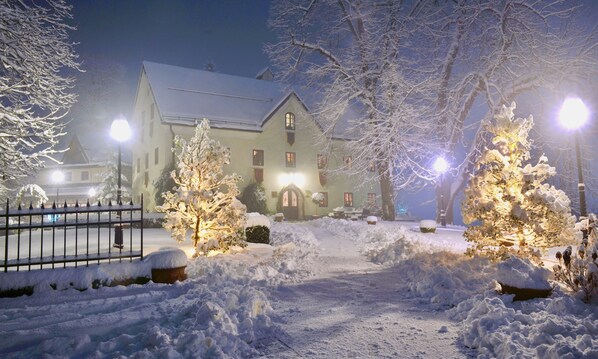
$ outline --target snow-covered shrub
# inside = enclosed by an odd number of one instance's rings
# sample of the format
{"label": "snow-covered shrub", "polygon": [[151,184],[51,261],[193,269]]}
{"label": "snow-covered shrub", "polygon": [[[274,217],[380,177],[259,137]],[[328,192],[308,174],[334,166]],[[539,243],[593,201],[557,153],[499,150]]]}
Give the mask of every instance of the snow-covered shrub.
{"label": "snow-covered shrub", "polygon": [[[100,175],[101,181],[96,198],[103,204],[107,204],[109,202],[116,204],[118,185],[118,163],[113,153],[112,152],[109,160],[105,162],[105,170]],[[122,185],[128,182],[127,177],[121,172],[121,203],[128,203],[131,199],[131,195],[127,188]]]}
{"label": "snow-covered shrub", "polygon": [[24,196],[29,196],[31,199],[31,205],[34,207],[39,207],[43,203],[45,203],[48,199],[45,191],[40,187],[36,184],[28,184],[23,186],[17,191],[15,199],[15,207],[22,204]]}
{"label": "snow-covered shrub", "polygon": [[259,243],[270,244],[270,223],[269,218],[265,216],[255,212],[253,213],[247,213],[246,216],[245,233],[247,242],[252,243]]}
{"label": "snow-covered shrub", "polygon": [[196,254],[205,254],[212,249],[218,249],[226,251],[233,245],[246,246],[244,234],[244,227],[246,207],[235,198],[239,193],[237,184],[242,178],[236,174],[224,175],[222,167],[230,162],[230,151],[218,142],[209,138],[209,120],[203,120],[196,128],[195,135],[188,142],[179,136],[175,137],[175,146],[173,150],[178,156],[177,170],[170,173],[176,184],[172,192],[164,192],[164,205],[156,207],[158,211],[165,213],[164,228],[171,232],[172,237],[179,242],[184,241],[188,230],[192,231],[192,239]]}
{"label": "snow-covered shrub", "polygon": [[497,264],[497,281],[502,285],[518,288],[536,289],[543,290],[552,288],[548,280],[550,273],[548,269],[534,265],[528,259],[512,256]]}
{"label": "snow-covered shrub", "polygon": [[437,224],[435,220],[421,220],[419,226],[420,224],[420,231],[423,233],[434,233],[436,230]]}
{"label": "snow-covered shrub", "polygon": [[240,199],[243,204],[247,207],[247,212],[256,212],[262,214],[267,214],[268,212],[265,189],[261,183],[253,182],[246,186],[244,190]]}
{"label": "snow-covered shrub", "polygon": [[486,125],[488,133],[492,134],[491,148],[485,150],[476,162],[474,172],[469,181],[462,204],[463,217],[465,224],[480,223],[467,228],[464,234],[467,241],[473,243],[466,253],[473,255],[484,255],[494,259],[506,259],[510,254],[539,259],[538,249],[542,250],[567,243],[574,235],[574,218],[570,212],[570,200],[564,192],[542,182],[555,174],[555,168],[549,166],[545,156],[541,156],[536,165],[522,164],[530,158],[531,143],[528,139],[528,134],[533,125],[532,117],[514,119],[515,102],[509,107],[503,106],[492,122]]}
{"label": "snow-covered shrub", "polygon": [[[593,298],[598,298],[598,232],[593,223],[588,225],[588,219],[584,219],[580,224],[586,228],[591,228],[585,233],[589,232],[589,236],[583,238],[580,245],[577,249],[577,253],[573,254],[572,246],[568,246],[562,253],[560,251],[556,253],[556,257],[560,263],[553,266],[554,275],[556,280],[575,292],[582,293],[584,301],[589,301]],[[592,213],[589,222],[593,222],[594,216]]]}

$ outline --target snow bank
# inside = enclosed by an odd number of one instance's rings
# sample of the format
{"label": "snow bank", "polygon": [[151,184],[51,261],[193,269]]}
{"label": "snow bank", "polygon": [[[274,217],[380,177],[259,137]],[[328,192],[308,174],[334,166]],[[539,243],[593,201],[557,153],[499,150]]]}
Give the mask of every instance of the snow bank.
{"label": "snow bank", "polygon": [[498,263],[497,281],[502,284],[513,287],[518,288],[536,289],[543,290],[553,288],[547,280],[551,273],[548,269],[534,265],[529,260],[520,258],[515,256],[512,256],[507,259]]}
{"label": "snow bank", "polygon": [[365,223],[358,221],[353,221],[342,219],[336,219],[328,217],[324,217],[310,222],[314,226],[323,228],[329,231],[339,237],[354,240],[358,240],[362,233],[368,230],[367,226],[365,226]]}
{"label": "snow bank", "polygon": [[464,301],[449,312],[452,318],[462,322],[460,338],[465,346],[478,350],[478,358],[508,358],[512,357],[527,358],[598,358],[598,313],[595,306],[585,304],[581,301],[557,291],[550,298],[533,300],[522,302],[512,302],[512,295],[499,296],[495,291],[489,291]]}
{"label": "snow bank", "polygon": [[414,235],[404,227],[395,228],[395,231],[390,231],[386,228],[376,226],[375,228],[362,232],[359,239],[361,244],[360,251],[371,261],[378,264],[395,263],[407,258],[417,251],[418,244],[408,238]]}

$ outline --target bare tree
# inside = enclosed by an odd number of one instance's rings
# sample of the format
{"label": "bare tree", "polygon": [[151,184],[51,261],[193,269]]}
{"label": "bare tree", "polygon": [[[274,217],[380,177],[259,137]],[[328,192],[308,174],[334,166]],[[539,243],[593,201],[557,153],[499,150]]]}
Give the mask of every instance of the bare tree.
{"label": "bare tree", "polygon": [[8,0],[0,0],[0,82],[0,187],[4,187],[7,182],[26,176],[41,166],[44,159],[50,159],[60,136],[64,134],[62,120],[77,97],[70,92],[75,78],[63,75],[65,70],[78,70],[77,56],[68,37],[68,31],[75,29],[65,23],[72,18],[70,13],[71,7],[61,0],[20,1]]}
{"label": "bare tree", "polygon": [[[431,170],[433,158],[442,154],[452,159],[452,169],[436,192],[445,196],[444,206],[449,224],[453,219],[453,204],[455,197],[462,189],[487,136],[482,125],[493,117],[495,109],[520,97],[541,90],[558,92],[562,84],[597,71],[596,30],[577,27],[575,13],[581,8],[566,0],[542,1],[525,0],[433,1],[405,1],[287,0],[273,6],[271,25],[279,34],[279,42],[266,47],[272,58],[278,64],[287,80],[293,80],[292,75],[306,76],[305,84],[322,99],[314,109],[314,116],[323,123],[328,135],[344,123],[349,135],[357,140],[350,144],[362,166],[353,166],[353,171],[363,171],[374,160],[380,181],[385,218],[393,218],[392,195],[395,189],[413,188],[437,177]],[[350,110],[359,112],[347,126]]]}

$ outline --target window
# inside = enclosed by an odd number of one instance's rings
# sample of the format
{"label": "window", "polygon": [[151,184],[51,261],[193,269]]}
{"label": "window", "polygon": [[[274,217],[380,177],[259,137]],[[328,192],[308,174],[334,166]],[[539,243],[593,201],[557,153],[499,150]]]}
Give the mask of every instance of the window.
{"label": "window", "polygon": [[72,172],[68,171],[70,172],[65,172],[64,178],[66,182],[71,182],[72,180]]}
{"label": "window", "polygon": [[292,167],[292,168],[296,167],[296,161],[295,152],[286,152],[286,167]]}
{"label": "window", "polygon": [[149,136],[150,138],[153,137],[154,127],[154,122],[150,122],[149,132]]}
{"label": "window", "polygon": [[350,169],[351,167],[352,169],[352,157],[350,156],[345,156],[343,161],[346,167]]}
{"label": "window", "polygon": [[317,157],[317,168],[319,169],[323,169],[326,167],[327,163],[327,159],[326,155],[318,154]]}
{"label": "window", "polygon": [[319,172],[319,181],[322,186],[325,186],[327,183],[327,177],[325,173],[323,172]]}
{"label": "window", "polygon": [[155,161],[154,159],[154,163],[156,166],[159,162],[159,149],[160,148],[156,147],[154,153]]}
{"label": "window", "polygon": [[264,166],[264,151],[262,150],[254,149],[253,152],[253,165],[256,166]]}
{"label": "window", "polygon": [[140,173],[140,166],[141,168],[140,158],[137,158],[136,165],[137,163],[137,173]]}
{"label": "window", "polygon": [[148,171],[145,171],[144,176],[144,183],[145,187],[147,187],[149,183],[149,175]]}
{"label": "window", "polygon": [[149,153],[146,153],[145,156],[145,160],[144,162],[146,171],[149,167]]}
{"label": "window", "polygon": [[145,115],[146,115],[145,111],[142,111],[141,129],[141,142],[144,142],[145,122]]}
{"label": "window", "polygon": [[344,195],[344,206],[347,207],[353,207],[353,193],[349,192],[345,192]]}
{"label": "window", "polygon": [[254,168],[254,177],[255,181],[259,183],[263,182],[263,168]]}
{"label": "window", "polygon": [[323,195],[323,197],[321,201],[320,199],[319,206],[320,207],[328,207],[328,193],[326,192],[318,192]]}
{"label": "window", "polygon": [[289,112],[285,114],[285,129],[288,130],[295,130],[295,116],[293,113]]}
{"label": "window", "polygon": [[153,121],[154,119],[155,105],[156,104],[152,103],[150,109],[150,120]]}
{"label": "window", "polygon": [[376,166],[374,161],[372,161],[368,164],[367,171],[372,172],[374,172],[376,170]]}
{"label": "window", "polygon": [[82,171],[81,174],[80,179],[81,177],[81,181],[89,181],[89,171]]}

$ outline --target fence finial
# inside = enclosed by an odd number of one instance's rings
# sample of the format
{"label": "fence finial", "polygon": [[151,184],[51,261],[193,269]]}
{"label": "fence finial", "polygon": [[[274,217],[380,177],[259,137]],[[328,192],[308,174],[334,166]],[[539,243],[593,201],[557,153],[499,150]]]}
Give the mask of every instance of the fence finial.
{"label": "fence finial", "polygon": [[30,202],[29,209],[30,210],[34,209],[33,208],[32,202]]}
{"label": "fence finial", "polygon": [[112,206],[112,201],[110,200],[109,199],[108,206]]}
{"label": "fence finial", "polygon": [[22,210],[21,204],[20,202],[17,209],[19,210],[17,211],[20,211]]}
{"label": "fence finial", "polygon": [[53,200],[52,209],[56,209],[56,202],[54,201]]}
{"label": "fence finial", "polygon": [[44,203],[42,203],[40,207],[42,210],[45,209]]}
{"label": "fence finial", "polygon": [[98,200],[98,205],[97,203],[98,207],[101,207],[101,202],[102,201]]}
{"label": "fence finial", "polygon": [[90,207],[90,203],[88,198],[87,200],[86,205],[86,207]]}
{"label": "fence finial", "polygon": [[63,208],[67,208],[68,206],[66,200],[65,200]]}

